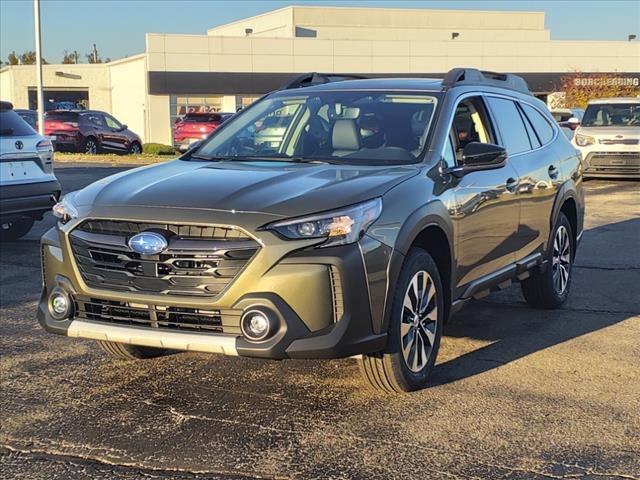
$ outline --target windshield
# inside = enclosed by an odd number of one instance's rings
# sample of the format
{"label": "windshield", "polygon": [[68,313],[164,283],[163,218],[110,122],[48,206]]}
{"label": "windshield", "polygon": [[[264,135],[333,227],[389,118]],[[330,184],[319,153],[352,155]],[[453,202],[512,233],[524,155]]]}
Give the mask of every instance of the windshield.
{"label": "windshield", "polygon": [[587,107],[581,126],[605,127],[610,126],[640,126],[640,103],[616,103],[614,104],[592,104]]}
{"label": "windshield", "polygon": [[437,100],[434,95],[394,92],[366,91],[331,91],[315,92],[305,95],[297,91],[288,91],[271,95],[249,107],[227,122],[192,154],[192,158],[211,159],[248,160],[321,161],[334,163],[385,164],[415,163],[422,151],[428,134]]}

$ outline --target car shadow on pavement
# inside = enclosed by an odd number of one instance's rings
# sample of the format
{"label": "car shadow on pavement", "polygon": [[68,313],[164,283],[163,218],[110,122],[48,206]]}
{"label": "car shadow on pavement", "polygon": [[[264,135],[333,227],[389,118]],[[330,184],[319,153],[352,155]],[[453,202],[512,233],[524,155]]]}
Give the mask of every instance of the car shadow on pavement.
{"label": "car shadow on pavement", "polygon": [[[577,256],[569,301],[559,310],[539,310],[528,307],[520,292],[520,285],[516,284],[508,289],[481,300],[473,301],[464,309],[453,317],[445,327],[440,356],[443,360],[434,369],[431,385],[435,386],[450,383],[486,372],[539,351],[611,326],[640,314],[640,256],[637,252],[637,246],[629,243],[633,238],[640,239],[640,218],[604,225],[586,231]],[[447,338],[464,339],[464,351],[452,351],[461,348],[458,341],[447,344]],[[611,260],[603,258],[604,252],[612,252]],[[626,255],[627,265],[622,264],[620,255]],[[468,343],[479,346],[470,351]]]}

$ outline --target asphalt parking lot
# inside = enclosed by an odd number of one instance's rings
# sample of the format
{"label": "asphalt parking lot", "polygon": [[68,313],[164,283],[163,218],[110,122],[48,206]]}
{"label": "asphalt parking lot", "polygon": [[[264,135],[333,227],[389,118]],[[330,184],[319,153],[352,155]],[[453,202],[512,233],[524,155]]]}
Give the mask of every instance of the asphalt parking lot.
{"label": "asphalt parking lot", "polygon": [[[140,479],[144,478],[211,479],[285,478],[305,479],[484,478],[533,479],[560,478],[640,480],[640,182],[592,181],[588,182],[586,230],[577,259],[570,300],[561,311],[536,311],[525,307],[518,286],[472,303],[447,324],[432,388],[406,396],[387,396],[367,391],[354,360],[274,362],[188,353],[140,362],[114,361],[103,354],[94,343],[46,334],[38,325],[34,316],[40,287],[38,238],[54,221],[47,217],[22,241],[2,245],[0,259],[0,418],[0,479]],[[118,170],[107,168],[63,168],[57,173],[67,192]]]}

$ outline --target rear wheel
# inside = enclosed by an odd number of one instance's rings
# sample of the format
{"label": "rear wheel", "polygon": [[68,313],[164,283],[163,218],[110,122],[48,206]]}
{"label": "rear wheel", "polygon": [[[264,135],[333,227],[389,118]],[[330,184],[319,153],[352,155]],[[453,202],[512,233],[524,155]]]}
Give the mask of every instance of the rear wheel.
{"label": "rear wheel", "polygon": [[392,306],[391,318],[388,333],[387,351],[365,356],[359,362],[364,377],[374,389],[389,392],[404,392],[417,390],[426,387],[438,353],[442,333],[445,309],[443,291],[439,271],[432,257],[424,250],[416,249],[410,252],[406,259],[397,284]]}
{"label": "rear wheel", "polygon": [[547,267],[542,273],[538,273],[523,281],[521,285],[524,298],[530,306],[537,308],[553,309],[561,306],[568,297],[570,289],[574,249],[573,234],[570,222],[564,214],[560,213],[553,232],[552,242],[549,248]]}
{"label": "rear wheel", "polygon": [[89,137],[85,139],[83,146],[83,152],[89,154],[97,154],[98,152],[98,147],[97,140],[93,137]]}
{"label": "rear wheel", "polygon": [[23,218],[12,221],[0,223],[0,241],[13,241],[21,238],[29,232],[34,223],[34,218]]}
{"label": "rear wheel", "polygon": [[172,352],[166,349],[132,345],[115,342],[103,341],[97,341],[102,350],[114,357],[122,359],[130,360],[149,359],[167,355]]}

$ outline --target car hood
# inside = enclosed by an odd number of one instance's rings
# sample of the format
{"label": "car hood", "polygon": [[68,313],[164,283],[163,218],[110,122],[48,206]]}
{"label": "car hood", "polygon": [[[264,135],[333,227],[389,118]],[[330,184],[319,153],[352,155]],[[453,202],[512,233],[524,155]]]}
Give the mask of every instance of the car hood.
{"label": "car hood", "polygon": [[144,167],[120,173],[100,180],[79,191],[74,200],[80,206],[129,206],[193,208],[241,212],[260,212],[282,217],[292,217],[342,207],[379,196],[403,181],[417,174],[420,170],[416,165],[394,166],[364,166],[292,163],[288,162],[205,162],[176,160],[162,164]]}
{"label": "car hood", "polygon": [[580,126],[576,131],[576,133],[592,136],[599,139],[611,139],[621,135],[624,138],[640,138],[640,127],[630,126],[620,126],[598,127]]}

